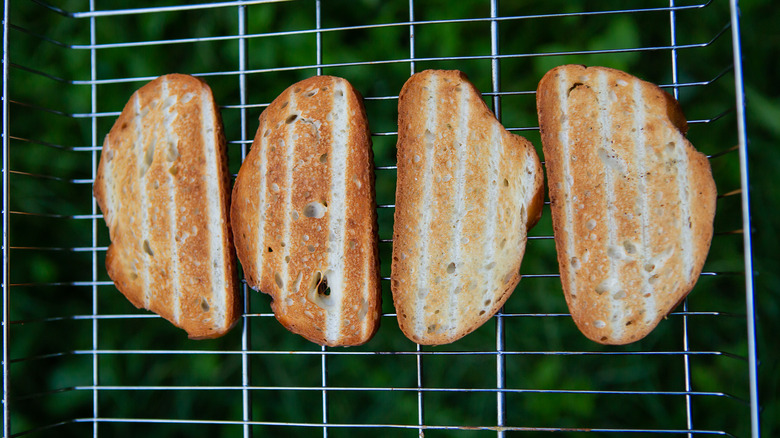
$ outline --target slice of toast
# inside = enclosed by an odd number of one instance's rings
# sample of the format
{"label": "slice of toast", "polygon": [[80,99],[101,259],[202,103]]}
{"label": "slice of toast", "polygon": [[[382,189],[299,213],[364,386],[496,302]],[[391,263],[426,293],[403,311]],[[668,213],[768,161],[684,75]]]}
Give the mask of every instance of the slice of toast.
{"label": "slice of toast", "polygon": [[375,206],[373,160],[368,123],[361,97],[347,80],[330,76],[318,76],[301,81],[288,88],[263,111],[252,147],[240,169],[234,188],[231,218],[235,234],[235,243],[248,285],[272,296],[271,306],[276,317],[286,328],[320,345],[337,346],[359,345],[368,341],[378,328],[381,306],[381,288],[379,280],[377,220]]}
{"label": "slice of toast", "polygon": [[117,288],[137,307],[151,310],[185,330],[191,338],[213,338],[225,334],[241,317],[241,305],[229,218],[230,185],[224,135],[219,111],[210,89],[203,81],[187,75],[171,74],[155,79],[134,93],[106,137],[94,185],[94,193],[109,229],[111,242],[106,255],[106,267]]}
{"label": "slice of toast", "polygon": [[543,202],[543,173],[537,153],[528,141],[505,130],[485,104],[477,90],[460,71],[426,70],[411,77],[404,85],[399,97],[399,127],[397,149],[397,179],[391,287],[400,327],[408,338],[419,344],[436,345],[450,343],[475,330],[496,313],[512,293],[520,279],[519,270],[524,253],[528,231],[539,219]]}
{"label": "slice of toast", "polygon": [[565,65],[551,70],[540,81],[537,92],[537,104],[549,185],[555,240],[564,294],[574,321],[585,336],[602,344],[625,344],[643,338],[684,299],[696,282],[708,252],[712,236],[716,199],[716,189],[706,156],[696,151],[685,137],[687,122],[676,100],[657,86],[620,71],[606,68]]}

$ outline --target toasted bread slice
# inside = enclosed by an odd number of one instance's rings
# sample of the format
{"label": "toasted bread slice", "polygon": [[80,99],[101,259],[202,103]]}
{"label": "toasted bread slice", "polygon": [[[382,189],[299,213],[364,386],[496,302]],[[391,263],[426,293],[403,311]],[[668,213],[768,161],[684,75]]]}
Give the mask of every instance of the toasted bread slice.
{"label": "toasted bread slice", "polygon": [[248,285],[270,295],[274,314],[285,327],[315,343],[331,346],[350,346],[367,342],[378,328],[381,306],[381,289],[379,279],[377,221],[375,207],[373,163],[370,134],[361,97],[345,79],[329,76],[317,76],[298,82],[287,89],[261,114],[259,127],[250,152],[241,167],[234,188],[231,218],[235,232],[235,243]]}
{"label": "toasted bread slice", "polygon": [[563,290],[574,321],[585,336],[602,344],[625,344],[643,338],[687,295],[697,281],[710,246],[716,202],[716,189],[706,156],[696,151],[685,137],[687,122],[676,100],[657,86],[620,71],[606,68],[565,65],[553,69],[542,78],[537,91],[537,104],[549,185],[554,232]]}
{"label": "toasted bread slice", "polygon": [[522,137],[507,132],[484,103],[478,91],[460,71],[428,70],[412,76],[403,87],[399,97],[399,128],[397,148],[397,179],[391,287],[400,327],[408,338],[419,344],[436,345],[450,343],[473,331],[493,316],[510,296],[520,279],[519,270],[524,253],[528,231],[539,219],[543,202],[543,171],[533,146]]}
{"label": "toasted bread slice", "polygon": [[109,229],[111,242],[106,257],[106,267],[117,288],[137,307],[151,310],[185,330],[191,338],[212,338],[225,334],[240,318],[241,308],[234,252],[232,248],[228,214],[230,190],[224,135],[219,111],[209,87],[202,81],[188,75],[172,74],[155,79],[134,93],[105,139],[94,186],[94,193]]}

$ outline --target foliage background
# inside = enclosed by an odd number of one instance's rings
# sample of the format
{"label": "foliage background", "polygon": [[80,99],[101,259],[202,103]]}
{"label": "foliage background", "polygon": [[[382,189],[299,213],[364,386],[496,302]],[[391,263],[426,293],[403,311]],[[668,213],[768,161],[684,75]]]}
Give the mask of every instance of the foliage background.
{"label": "foliage background", "polygon": [[[97,117],[93,122],[90,77],[89,18],[69,18],[31,1],[9,1],[9,45],[11,254],[9,371],[12,434],[54,424],[32,436],[82,436],[92,432],[93,323],[98,326],[97,347],[110,353],[98,355],[99,384],[116,388],[100,390],[97,415],[103,418],[158,418],[241,421],[241,392],[234,389],[196,390],[195,386],[241,386],[241,354],[216,353],[241,351],[241,326],[220,340],[193,342],[165,322],[133,308],[113,288],[103,269],[104,250],[109,238],[91,197],[91,182],[101,141],[130,94],[149,78],[174,71],[204,75],[221,103],[234,174],[253,137],[256,118],[266,104],[293,82],[317,73],[315,35],[285,33],[315,27],[313,0],[247,7],[247,34],[278,33],[247,40],[247,106],[241,107],[237,74],[239,64],[236,40],[96,49],[96,78],[108,80],[94,86]],[[673,315],[645,340],[627,347],[600,347],[582,338],[568,318],[559,285],[555,279],[526,278],[506,306],[505,313],[549,315],[505,318],[507,350],[522,353],[507,356],[507,387],[518,389],[559,389],[559,393],[508,393],[508,425],[550,428],[686,428],[683,396],[594,394],[586,391],[684,391],[681,356],[555,355],[550,351],[610,352],[681,351],[683,316]],[[763,434],[770,437],[780,433],[778,354],[774,338],[780,318],[776,172],[780,162],[780,100],[773,80],[778,76],[778,34],[770,31],[780,19],[770,0],[742,1],[742,39],[750,158]],[[328,391],[329,422],[417,425],[417,393],[402,388],[416,388],[416,351],[389,315],[376,338],[363,347],[336,351],[327,357],[329,387],[394,387],[398,391]],[[270,315],[267,297],[251,292],[248,323],[252,385],[269,388],[252,392],[252,417],[255,421],[317,423],[323,420],[319,348],[283,330]],[[381,62],[409,57],[409,27],[399,26],[322,33],[323,64],[358,64],[324,68],[322,72],[346,77],[363,93],[374,137],[375,162],[378,166],[394,164],[395,96],[411,72],[410,62]],[[637,13],[580,17],[537,18],[499,23],[501,54],[536,54],[669,45],[669,13]],[[692,124],[688,137],[704,153],[717,154],[736,144],[731,40],[728,32],[705,46],[678,51],[679,82],[714,81],[708,85],[679,88],[679,98]],[[501,97],[502,123],[528,137],[541,151],[532,92],[539,78],[552,66],[570,62],[606,65],[623,69],[658,84],[672,84],[669,50],[584,55],[511,57],[500,60],[501,91],[516,92]],[[236,35],[238,23],[235,7],[95,18],[95,39],[99,44]],[[465,71],[491,104],[489,23],[483,21],[415,26],[415,57],[482,57],[478,59],[416,61],[413,69],[456,68]],[[435,388],[495,388],[495,355],[423,355],[424,386]],[[487,392],[459,393],[432,390],[424,395],[426,425],[495,425],[495,394]],[[408,1],[322,1],[322,28],[408,21]],[[744,316],[688,316],[691,350],[745,354]],[[691,356],[692,389],[746,397],[746,363],[725,355]],[[718,200],[717,233],[705,271],[742,272],[742,235],[728,233],[741,228],[739,195]],[[727,397],[699,395],[693,397],[693,427],[748,435],[747,407]],[[743,276],[702,277],[688,304],[691,311],[745,313]],[[212,424],[159,424],[101,421],[99,433],[109,436],[179,436],[238,435],[241,426]],[[711,41],[728,21],[728,3],[715,0],[703,9],[677,12],[679,45]],[[504,16],[623,9],[623,2],[503,1],[498,12]],[[416,21],[489,16],[489,1],[415,1]],[[557,273],[553,244],[549,239],[530,240],[523,266],[524,274]],[[495,322],[456,343],[424,352],[491,352],[495,346]],[[734,152],[711,159],[720,195],[740,188]],[[307,427],[253,426],[256,435],[308,436],[320,429]],[[393,204],[393,172],[377,171],[378,203]],[[98,9],[136,8],[160,4],[150,1],[98,3]],[[391,238],[392,209],[379,209],[381,238]],[[547,208],[532,236],[549,236],[552,228]],[[85,0],[64,0],[56,5],[66,11],[88,11]],[[430,430],[428,436],[490,435],[494,432]],[[372,435],[377,430],[329,428],[330,435]],[[140,385],[193,387],[172,391],[126,389]],[[382,429],[382,436],[411,436],[417,429]],[[192,351],[188,354],[133,354],[146,349]],[[385,290],[384,311],[393,312],[389,290]],[[389,244],[382,247],[383,260],[389,260]],[[667,2],[648,2],[646,6],[663,7]],[[282,391],[287,386],[308,388]]]}

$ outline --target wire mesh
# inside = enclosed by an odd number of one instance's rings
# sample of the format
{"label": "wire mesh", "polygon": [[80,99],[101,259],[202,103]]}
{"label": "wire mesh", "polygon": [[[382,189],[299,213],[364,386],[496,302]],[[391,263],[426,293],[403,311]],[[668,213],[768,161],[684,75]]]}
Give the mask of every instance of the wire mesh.
{"label": "wire mesh", "polygon": [[[75,0],[61,7],[39,1],[7,2],[4,9],[3,92],[4,261],[3,312],[4,436],[133,436],[138,435],[321,436],[483,436],[556,432],[587,435],[660,434],[758,436],[752,284],[749,221],[742,86],[736,5],[725,2],[645,2],[641,8],[627,8],[620,2],[547,2],[541,5],[503,0],[376,2],[258,0],[169,5]],[[449,346],[425,347],[409,342],[398,329],[388,287],[395,177],[394,149],[397,94],[408,75],[426,68],[456,68],[466,72],[508,130],[528,137],[541,153],[534,103],[536,82],[547,67],[570,62],[615,66],[663,86],[682,102],[691,126],[688,138],[709,156],[719,192],[714,241],[705,269],[692,295],[645,340],[621,348],[592,344],[576,332],[561,294],[548,208],[530,234],[519,287],[503,309],[478,331]],[[383,283],[383,317],[379,334],[365,346],[347,349],[319,347],[285,331],[273,318],[267,298],[243,287],[245,313],[239,326],[221,340],[192,341],[155,315],[136,310],[119,295],[103,268],[109,238],[91,190],[104,137],[130,94],[148,80],[173,71],[198,75],[211,84],[222,110],[233,174],[249,151],[259,114],[287,85],[311,75],[328,74],[346,77],[364,94],[374,145]]]}

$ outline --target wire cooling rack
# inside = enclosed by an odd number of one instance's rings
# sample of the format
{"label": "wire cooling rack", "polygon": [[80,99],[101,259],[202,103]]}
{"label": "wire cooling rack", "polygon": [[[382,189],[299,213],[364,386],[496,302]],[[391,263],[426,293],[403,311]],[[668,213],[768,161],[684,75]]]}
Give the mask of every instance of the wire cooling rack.
{"label": "wire cooling rack", "polygon": [[[62,4],[5,0],[3,24],[3,436],[315,436],[497,436],[559,432],[589,436],[639,434],[759,436],[753,298],[750,225],[737,2],[643,2],[641,8],[626,9],[622,2],[402,1],[236,1],[167,5],[76,0]],[[405,339],[397,326],[389,292],[389,268],[395,176],[394,153],[397,94],[408,75],[426,68],[459,68],[467,73],[507,128],[530,139],[540,149],[534,102],[534,88],[544,69],[570,61],[614,66],[661,85],[681,101],[690,121],[689,139],[710,157],[719,192],[715,236],[708,261],[693,294],[646,339],[625,347],[600,347],[581,336],[571,322],[560,291],[548,207],[539,225],[530,233],[520,285],[503,310],[476,332],[449,346],[423,348]],[[245,316],[232,332],[220,340],[192,341],[159,317],[134,309],[114,288],[103,267],[108,235],[91,191],[103,138],[130,94],[148,80],[173,71],[198,75],[210,83],[222,108],[233,174],[249,150],[259,114],[284,87],[313,74],[346,76],[364,95],[374,141],[384,294],[382,327],[371,343],[350,349],[319,347],[285,331],[274,319],[265,296],[245,290]]]}

